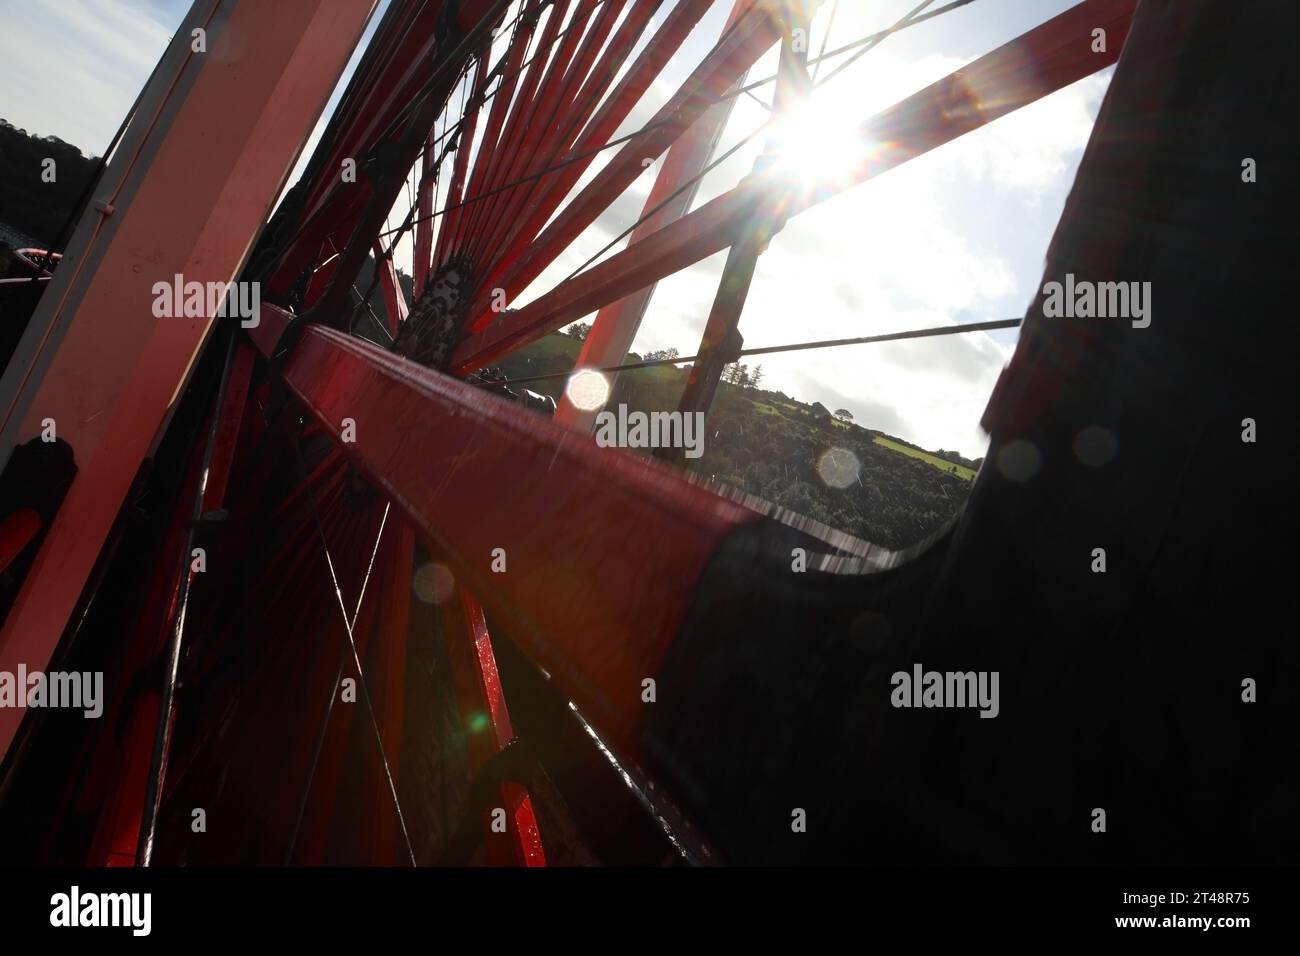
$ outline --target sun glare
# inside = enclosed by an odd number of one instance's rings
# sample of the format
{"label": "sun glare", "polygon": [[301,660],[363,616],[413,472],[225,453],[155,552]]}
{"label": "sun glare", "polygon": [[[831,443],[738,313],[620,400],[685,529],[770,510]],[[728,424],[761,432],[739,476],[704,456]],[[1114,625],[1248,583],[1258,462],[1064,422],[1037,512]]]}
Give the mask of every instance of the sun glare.
{"label": "sun glare", "polygon": [[788,115],[777,121],[773,128],[773,139],[779,167],[809,181],[844,181],[867,155],[869,145],[858,132],[858,121],[851,110],[832,109],[827,100],[814,97],[796,108]]}

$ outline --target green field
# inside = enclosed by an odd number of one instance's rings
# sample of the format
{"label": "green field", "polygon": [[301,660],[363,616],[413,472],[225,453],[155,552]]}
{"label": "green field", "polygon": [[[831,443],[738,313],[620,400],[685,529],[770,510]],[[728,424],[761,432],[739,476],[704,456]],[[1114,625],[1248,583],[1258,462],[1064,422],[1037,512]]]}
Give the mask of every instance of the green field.
{"label": "green field", "polygon": [[874,442],[890,449],[926,462],[941,470],[945,471],[967,480],[973,480],[976,473],[973,469],[957,464],[948,461],[928,453],[893,441],[882,437],[875,437]]}

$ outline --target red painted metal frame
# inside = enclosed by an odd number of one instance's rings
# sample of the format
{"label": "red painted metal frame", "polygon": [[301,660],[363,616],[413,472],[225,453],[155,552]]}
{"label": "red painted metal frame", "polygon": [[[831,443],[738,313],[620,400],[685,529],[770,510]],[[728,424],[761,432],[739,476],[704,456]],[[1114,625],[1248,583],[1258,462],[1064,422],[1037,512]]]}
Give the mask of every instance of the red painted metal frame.
{"label": "red painted metal frame", "polygon": [[[330,236],[345,240],[361,227],[372,234],[365,239],[367,249],[378,230],[367,223],[390,209],[404,181],[400,178],[363,176],[359,167],[383,144],[397,144],[413,127],[422,129],[422,142],[460,74],[454,69],[444,70],[437,88],[425,92],[430,81],[428,64],[455,51],[438,45],[437,27],[449,0],[395,0],[384,21],[384,32],[371,42],[374,53],[354,78],[342,109],[326,133],[332,146],[313,167],[315,177],[304,201],[299,234],[281,256],[267,285],[270,295],[287,296],[303,271],[313,266]],[[486,28],[485,19],[499,0],[458,0],[454,21],[463,33]],[[343,183],[340,170],[345,157],[355,160],[359,168],[355,182]]]}
{"label": "red painted metal frame", "polygon": [[[378,658],[371,684],[381,707],[377,716],[395,785],[401,781],[402,732],[408,647],[410,638],[411,582],[413,573],[416,536],[408,524],[390,514],[394,526],[390,542],[377,560],[377,571],[382,577],[376,593],[375,626],[381,638],[377,643]],[[375,817],[381,821],[375,856],[376,861],[384,863],[397,859],[397,822],[390,812]],[[382,776],[374,774],[371,799],[373,805],[386,805],[391,797]]]}
{"label": "red painted metal frame", "polygon": [[[326,428],[337,435],[344,416],[356,421],[356,440],[343,446],[348,455],[379,485],[412,524],[444,554],[457,577],[568,696],[619,753],[637,761],[642,679],[653,675],[684,614],[695,582],[722,535],[759,515],[684,480],[670,470],[618,451],[601,449],[564,428],[476,388],[405,361],[366,342],[317,326],[308,327],[281,369],[284,380]],[[510,573],[489,573],[491,548],[506,548]],[[636,562],[628,561],[627,541],[638,541]],[[490,503],[484,508],[466,507],[467,502]]]}
{"label": "red painted metal frame", "polygon": [[[437,548],[463,583],[570,699],[624,760],[639,764],[640,681],[655,675],[683,617],[694,583],[723,535],[759,516],[646,461],[606,450],[505,402],[331,330],[309,326],[281,369],[285,382],[335,435],[344,416],[356,420],[358,438],[344,449]],[[879,115],[863,126],[864,139],[880,144],[852,179],[859,183],[1114,62],[1131,16],[1134,0],[1088,0]],[[847,187],[827,183],[797,193],[776,173],[764,172],[468,340],[457,353],[454,371],[462,373],[735,242],[776,195],[791,197],[782,214],[795,214]],[[640,172],[645,145],[631,143],[513,265],[504,258],[480,292],[505,275],[507,284],[527,281]],[[741,22],[660,115],[683,105],[698,118],[774,38],[774,24],[765,18]],[[470,195],[507,175],[481,154],[466,193]],[[504,97],[495,103],[485,142],[510,141]],[[506,547],[512,573],[492,576],[486,566],[492,547]],[[1092,54],[1089,35],[1096,25],[1109,29],[1111,54]],[[447,245],[451,255],[476,233],[461,220],[461,233]],[[665,150],[690,124],[653,139]],[[635,566],[627,560],[627,540],[640,542]]]}
{"label": "red painted metal frame", "polygon": [[[175,504],[168,530],[159,551],[162,558],[153,568],[147,600],[143,600],[128,658],[120,663],[122,675],[134,675],[166,646],[169,624],[179,599],[183,573],[192,582],[196,576],[184,551],[195,490],[202,485],[202,512],[216,512],[224,507],[257,352],[246,343],[236,341],[226,381],[215,410],[216,422],[213,445],[205,473],[200,473],[204,445],[196,445],[188,480]],[[152,690],[134,699],[128,712],[108,715],[128,727],[116,745],[101,745],[90,773],[100,781],[95,795],[104,794],[92,846],[91,865],[124,866],[134,865],[154,735],[159,718],[159,694]]]}
{"label": "red painted metal frame", "polygon": [[[625,761],[640,761],[641,680],[655,676],[686,612],[700,574],[724,535],[759,516],[645,460],[603,449],[552,422],[334,330],[308,326],[277,372],[337,442],[342,418],[355,419],[358,439],[339,447],[378,484],[406,520],[374,613],[396,643],[380,648],[385,736],[400,726],[400,676],[404,658],[410,555],[416,533],[430,540],[456,573],[463,635],[448,629],[454,652],[475,654],[458,678],[487,708],[498,748],[511,734],[483,617],[485,607]],[[790,216],[846,188],[829,182],[796,193],[776,173],[762,173],[516,312],[499,318],[486,307],[493,287],[518,295],[643,171],[641,160],[667,151],[778,37],[777,23],[762,11],[742,19],[654,119],[665,124],[628,144],[589,186],[551,220],[593,158],[570,164],[529,186],[447,213],[432,254],[426,237],[419,256],[435,265],[463,251],[489,257],[466,326],[475,334],[456,351],[452,370],[461,374],[737,242],[775,195],[790,195]],[[707,0],[681,0],[599,111],[594,96],[618,69],[617,45],[653,7],[639,0],[582,84],[577,83],[601,49],[595,32],[579,46],[580,30],[565,36],[544,76],[541,65],[497,92],[473,169],[468,168],[477,112],[467,117],[447,202],[474,195],[607,141],[710,5]],[[861,135],[877,147],[853,179],[862,182],[1116,61],[1136,0],[1087,0],[865,123]],[[359,70],[307,192],[299,229],[270,281],[271,292],[285,292],[323,256],[327,238],[360,236],[385,200],[367,181],[346,189],[337,176],[342,156],[360,158],[434,120],[432,101],[399,117],[425,83],[442,1],[393,0],[397,4]],[[541,861],[540,846],[526,793],[507,792],[518,862]],[[463,0],[455,10],[460,29],[475,27],[494,5],[490,0]],[[131,817],[106,816],[99,846],[124,857],[121,822]],[[264,304],[264,328],[253,332],[264,351],[288,317]],[[509,553],[510,574],[488,573],[491,548]],[[384,263],[391,318],[401,316],[390,262]],[[554,36],[569,0],[559,0],[539,42]],[[507,56],[506,71],[517,69],[529,44],[517,38]],[[223,491],[230,479],[229,462],[218,462],[208,481]],[[1110,53],[1091,52],[1091,29],[1108,30]],[[609,0],[593,30],[613,30],[615,2]],[[488,75],[484,50],[473,87],[480,95]],[[562,122],[575,111],[595,113],[586,125]],[[237,436],[219,427],[218,444],[234,446]],[[639,542],[633,563],[627,541]]]}
{"label": "red painted metal frame", "polygon": [[[476,333],[460,345],[452,359],[452,372],[466,374],[533,340],[732,245],[741,236],[774,191],[791,190],[790,217],[814,205],[1116,62],[1137,0],[1086,0],[1069,10],[877,115],[861,127],[862,140],[875,146],[848,182],[829,182],[795,190],[784,172],[773,170],[752,176],[735,188],[512,313],[498,317],[491,312],[482,291],[471,308],[469,329]],[[541,272],[536,264],[556,255],[569,237],[558,219],[537,240],[537,250],[487,280],[514,294]],[[1107,53],[1091,52],[1091,30],[1099,27],[1108,30]]]}
{"label": "red painted metal frame", "polygon": [[[440,605],[440,615],[458,704],[465,726],[466,746],[471,774],[478,774],[489,759],[512,741],[514,733],[497,671],[492,645],[482,607],[463,587],[456,586],[449,598]],[[522,784],[510,782],[500,788],[501,807],[484,807],[483,831],[488,863],[498,866],[546,866],[546,858],[529,794]],[[507,830],[504,834],[493,829],[492,818],[495,809],[505,809]]]}
{"label": "red painted metal frame", "polygon": [[[8,392],[0,454],[42,431],[41,420],[51,417],[75,454],[78,473],[49,528],[0,634],[0,667],[43,669],[61,639],[135,476],[169,422],[174,403],[215,318],[158,317],[149,308],[154,283],[182,272],[188,281],[233,281],[363,28],[371,6],[309,2],[270,5],[242,0],[221,4],[196,4],[164,55],[161,67],[140,100],[140,122],[129,124],[100,181],[100,200],[87,209],[4,377]],[[8,749],[21,715],[0,709],[0,752]],[[211,54],[203,57],[190,49],[189,26],[207,24]]]}

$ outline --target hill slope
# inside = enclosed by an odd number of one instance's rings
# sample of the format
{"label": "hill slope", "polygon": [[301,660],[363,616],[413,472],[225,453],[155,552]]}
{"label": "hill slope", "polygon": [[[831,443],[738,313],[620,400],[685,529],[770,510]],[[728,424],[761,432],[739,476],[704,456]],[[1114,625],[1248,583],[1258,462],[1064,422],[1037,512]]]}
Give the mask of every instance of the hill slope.
{"label": "hill slope", "polygon": [[[696,472],[893,550],[913,544],[935,531],[956,514],[969,493],[974,474],[973,463],[924,450],[884,433],[833,418],[820,404],[809,405],[777,392],[722,383],[709,416],[702,457],[690,465]],[[633,411],[669,411],[675,409],[688,372],[680,367],[663,366],[621,373],[607,408],[625,404]],[[569,372],[576,360],[582,342],[557,332],[502,360],[497,366],[509,378]],[[558,399],[566,383],[563,377],[531,383],[525,386]]]}

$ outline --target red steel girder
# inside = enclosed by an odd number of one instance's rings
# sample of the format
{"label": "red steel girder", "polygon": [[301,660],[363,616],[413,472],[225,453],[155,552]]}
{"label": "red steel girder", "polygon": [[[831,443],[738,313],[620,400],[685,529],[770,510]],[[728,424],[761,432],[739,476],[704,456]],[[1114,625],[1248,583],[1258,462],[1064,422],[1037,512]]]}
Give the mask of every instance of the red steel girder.
{"label": "red steel girder", "polygon": [[381,242],[377,239],[372,248],[381,289],[385,304],[387,327],[390,335],[396,336],[399,324],[406,320],[409,310],[391,257],[386,255]]}
{"label": "red steel girder", "polygon": [[[1086,0],[1078,5],[871,118],[861,128],[861,137],[875,146],[847,182],[822,182],[792,193],[787,213],[793,215],[1110,65],[1118,59],[1137,0]],[[730,246],[742,235],[773,191],[789,187],[788,174],[773,170],[753,176],[695,211],[565,283],[521,309],[503,316],[462,343],[453,356],[451,371],[463,375],[494,360],[505,353]],[[1092,52],[1091,30],[1107,29],[1107,52]],[[469,314],[493,318],[481,305]]]}
{"label": "red steel girder", "polygon": [[[493,649],[482,607],[463,587],[457,586],[439,608],[455,695],[466,734],[465,741],[470,773],[477,776],[488,760],[513,741],[514,733],[497,671]],[[507,829],[504,834],[492,829],[493,807],[483,807],[483,835],[488,863],[495,866],[546,866],[546,859],[531,799],[526,787],[517,782],[502,783],[497,795],[505,812]]]}
{"label": "red steel girder", "polygon": [[[70,619],[138,470],[166,426],[215,318],[157,317],[150,308],[154,284],[182,273],[187,281],[231,281],[238,276],[262,223],[359,37],[371,5],[316,2],[271,4],[237,0],[209,23],[210,5],[196,5],[173,40],[139,103],[141,122],[128,126],[99,183],[97,198],[83,216],[0,385],[5,396],[0,455],[41,431],[41,420],[52,418],[75,454],[78,472],[44,539],[0,635],[0,669],[13,670],[20,661],[33,670],[45,668]],[[19,711],[1,710],[0,751],[6,751],[18,725]],[[190,47],[190,28],[207,25],[209,54],[196,54]]]}
{"label": "red steel girder", "polygon": [[[458,579],[556,683],[619,753],[636,761],[642,679],[653,676],[686,611],[695,583],[723,535],[760,515],[685,480],[658,464],[615,450],[606,450],[560,426],[474,387],[406,361],[367,342],[318,325],[308,326],[282,367],[283,379],[325,427],[338,436],[343,417],[355,420],[355,441],[341,446],[445,558]],[[490,573],[491,550],[506,548],[509,572]],[[636,562],[628,561],[627,541],[638,541]]]}

